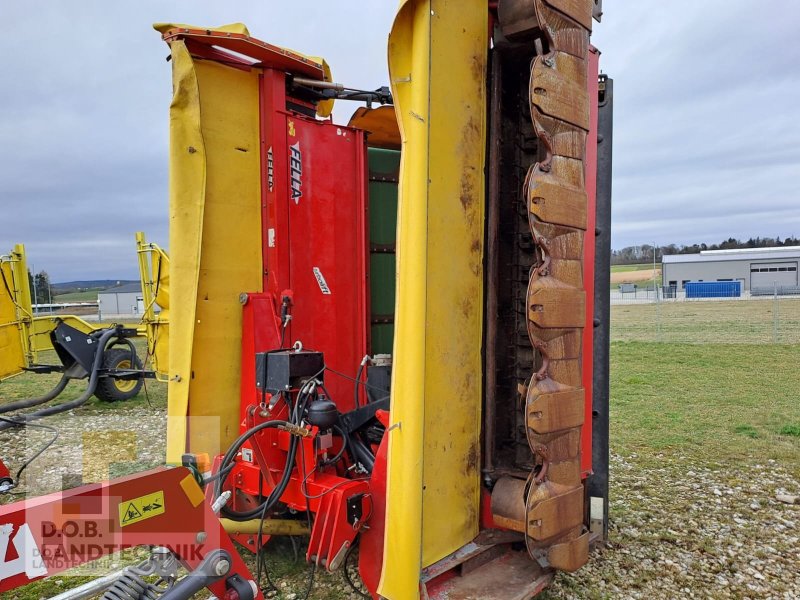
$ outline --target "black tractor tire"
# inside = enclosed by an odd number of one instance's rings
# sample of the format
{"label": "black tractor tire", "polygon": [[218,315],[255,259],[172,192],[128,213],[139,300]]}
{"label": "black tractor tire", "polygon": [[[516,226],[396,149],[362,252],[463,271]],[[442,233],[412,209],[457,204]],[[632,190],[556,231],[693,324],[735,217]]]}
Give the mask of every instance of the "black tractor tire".
{"label": "black tractor tire", "polygon": [[[95,396],[102,401],[111,402],[123,401],[134,397],[139,393],[143,385],[143,379],[126,380],[109,377],[99,377],[95,392]],[[142,363],[135,354],[132,366],[131,361],[131,351],[127,348],[111,348],[104,351],[103,367],[107,369],[142,369]]]}

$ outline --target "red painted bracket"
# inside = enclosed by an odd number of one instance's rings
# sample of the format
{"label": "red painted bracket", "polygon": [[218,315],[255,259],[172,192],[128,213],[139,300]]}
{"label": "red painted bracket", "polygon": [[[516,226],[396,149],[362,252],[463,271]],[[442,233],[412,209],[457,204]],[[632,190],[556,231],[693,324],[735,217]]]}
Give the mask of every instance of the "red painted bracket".
{"label": "red painted bracket", "polygon": [[[207,502],[201,489],[188,469],[179,467],[157,469],[97,484],[92,484],[61,492],[0,506],[0,594],[43,578],[48,577],[123,549],[145,545],[161,545],[172,551],[187,569],[192,570],[213,550],[222,549],[229,553],[233,562],[228,577],[237,574],[249,582],[253,577]],[[217,597],[224,597],[226,590],[224,579],[208,587]]]}

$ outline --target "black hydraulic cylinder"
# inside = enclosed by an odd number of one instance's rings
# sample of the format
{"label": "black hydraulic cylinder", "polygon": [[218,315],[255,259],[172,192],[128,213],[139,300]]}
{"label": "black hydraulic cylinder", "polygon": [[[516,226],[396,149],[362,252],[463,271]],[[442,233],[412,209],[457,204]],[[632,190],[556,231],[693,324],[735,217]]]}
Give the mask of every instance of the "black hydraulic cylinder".
{"label": "black hydraulic cylinder", "polygon": [[161,596],[161,600],[187,600],[204,588],[222,578],[230,572],[232,561],[231,557],[227,551],[219,549],[210,552],[197,568],[179,581]]}

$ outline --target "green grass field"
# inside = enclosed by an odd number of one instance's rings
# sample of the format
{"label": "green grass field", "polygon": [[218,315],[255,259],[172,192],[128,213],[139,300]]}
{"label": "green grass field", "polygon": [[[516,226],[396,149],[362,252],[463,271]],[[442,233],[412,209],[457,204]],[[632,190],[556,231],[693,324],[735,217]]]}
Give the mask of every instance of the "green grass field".
{"label": "green grass field", "polygon": [[756,350],[750,345],[613,342],[611,350],[611,447],[623,456],[633,453],[657,461],[659,452],[675,452],[685,456],[688,462],[714,463],[721,468],[734,468],[750,460],[777,460],[800,477],[800,438],[794,427],[800,427],[800,404],[797,400],[800,387],[800,370],[794,368],[800,361],[800,345],[759,346]]}
{"label": "green grass field", "polygon": [[[660,279],[648,279],[641,281],[637,281],[636,284],[639,290],[649,289],[652,293],[654,283],[656,286],[660,285]],[[620,283],[626,283],[624,282],[610,282],[610,291],[616,291],[619,289]]]}
{"label": "green grass field", "polygon": [[650,263],[637,263],[639,264],[621,265],[611,265],[611,273],[630,272],[644,270],[652,270],[654,264]]}
{"label": "green grass field", "polygon": [[[666,322],[662,333],[684,343],[642,341],[641,334],[653,331],[653,305],[613,307],[611,358],[611,446],[613,454],[625,457],[635,456],[638,466],[652,470],[651,478],[657,478],[667,456],[679,462],[687,470],[697,465],[716,470],[745,473],[771,459],[800,478],[800,404],[797,400],[800,387],[800,338],[794,338],[794,344],[755,344],[739,331],[749,321],[770,325],[772,314],[764,313],[770,301],[736,302],[687,302],[661,306]],[[166,403],[165,385],[152,382],[148,384],[149,400],[143,395],[123,404],[107,404],[94,400],[77,412],[87,418],[114,412],[124,414],[139,410],[165,411]],[[270,573],[290,584],[276,598],[286,598],[289,591],[304,590],[307,571],[304,562],[293,563],[291,547],[279,544],[270,556]],[[0,402],[40,393],[54,384],[57,376],[25,375],[0,383]],[[16,600],[37,600],[81,583],[81,579],[62,578],[63,584],[49,579],[14,592]],[[340,575],[317,574],[318,582],[310,598],[348,598],[340,587]],[[62,399],[67,400],[79,394],[84,384],[78,381]],[[791,304],[782,305],[789,320]],[[559,593],[559,583],[545,597]],[[797,318],[800,325],[800,300],[797,301]],[[39,460],[59,460],[46,455]]]}
{"label": "green grass field", "polygon": [[797,399],[800,388],[800,371],[794,368],[800,359],[800,299],[782,299],[777,304],[777,329],[775,315],[776,306],[772,300],[706,301],[611,306],[611,351],[612,447],[622,453],[643,451],[645,455],[656,454],[666,449],[691,455],[698,460],[711,459],[730,466],[749,457],[780,460],[800,473],[800,438],[794,428],[800,425],[800,404]]}
{"label": "green grass field", "polygon": [[85,291],[73,292],[62,294],[60,294],[53,297],[53,302],[78,302],[87,301],[96,302],[98,297],[98,292],[101,290],[89,290]]}
{"label": "green grass field", "polygon": [[742,344],[800,344],[800,298],[780,298],[776,304],[770,297],[752,300],[718,301],[663,301],[658,304],[623,304],[611,306],[611,329],[612,339],[622,341],[669,342],[703,344],[725,343]]}

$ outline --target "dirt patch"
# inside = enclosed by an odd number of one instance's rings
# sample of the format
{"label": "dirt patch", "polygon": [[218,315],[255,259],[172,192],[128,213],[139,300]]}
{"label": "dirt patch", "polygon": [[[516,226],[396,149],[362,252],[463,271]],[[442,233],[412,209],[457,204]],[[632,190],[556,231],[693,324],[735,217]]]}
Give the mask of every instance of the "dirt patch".
{"label": "dirt patch", "polygon": [[661,269],[649,269],[644,270],[621,272],[611,272],[611,284],[626,283],[628,282],[633,283],[647,281],[652,281],[653,279],[660,280],[661,276]]}

